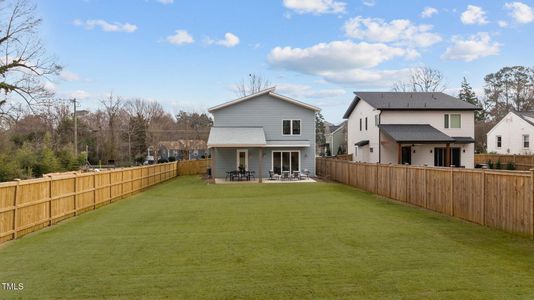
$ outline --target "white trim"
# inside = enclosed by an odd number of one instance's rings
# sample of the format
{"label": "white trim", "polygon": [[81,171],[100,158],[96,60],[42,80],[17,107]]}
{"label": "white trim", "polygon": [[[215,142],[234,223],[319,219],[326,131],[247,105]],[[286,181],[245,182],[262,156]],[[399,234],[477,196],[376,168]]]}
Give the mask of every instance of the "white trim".
{"label": "white trim", "polygon": [[[299,150],[272,150],[271,153],[271,171],[275,172],[274,171],[274,153],[277,152],[283,153],[284,152],[288,152],[290,153],[289,157],[289,161],[290,173],[291,173],[295,170],[291,170],[291,152],[298,152],[299,158],[299,167],[298,165],[299,170],[298,171],[300,172],[302,166],[301,163],[301,151]],[[280,162],[280,169],[282,172],[283,158],[282,160],[283,155],[281,153]]]}
{"label": "white trim", "polygon": [[268,146],[265,144],[208,144],[207,147],[210,148],[243,148],[248,147],[250,148],[255,147],[259,147],[259,148]]}
{"label": "white trim", "polygon": [[221,104],[210,108],[208,110],[210,113],[217,110],[248,100],[265,94],[269,94],[269,95],[284,101],[315,111],[320,111],[320,108],[285,96],[280,95],[274,92],[275,88],[276,87],[273,87],[260,91],[254,94],[243,97],[230,101]]}
{"label": "white trim", "polygon": [[[282,119],[281,122],[281,135],[284,136],[301,136],[302,134],[302,120],[300,119]],[[293,134],[293,121],[299,121],[300,127],[299,134]],[[284,121],[290,121],[290,134],[284,134],[284,124],[283,126]]]}
{"label": "white trim", "polygon": [[236,149],[236,170],[240,169],[239,168],[239,158],[240,153],[245,153],[245,170],[247,170],[248,172],[249,167],[248,169],[249,164],[248,159],[248,149]]}

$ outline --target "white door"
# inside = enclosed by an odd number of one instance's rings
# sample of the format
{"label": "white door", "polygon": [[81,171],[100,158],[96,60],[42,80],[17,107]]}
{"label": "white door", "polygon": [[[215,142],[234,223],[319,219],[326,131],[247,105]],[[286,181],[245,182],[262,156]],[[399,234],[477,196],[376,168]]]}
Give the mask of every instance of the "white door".
{"label": "white door", "polygon": [[236,165],[236,170],[238,170],[241,168],[239,167],[246,169],[244,170],[248,170],[248,150],[246,149],[239,149],[237,150]]}

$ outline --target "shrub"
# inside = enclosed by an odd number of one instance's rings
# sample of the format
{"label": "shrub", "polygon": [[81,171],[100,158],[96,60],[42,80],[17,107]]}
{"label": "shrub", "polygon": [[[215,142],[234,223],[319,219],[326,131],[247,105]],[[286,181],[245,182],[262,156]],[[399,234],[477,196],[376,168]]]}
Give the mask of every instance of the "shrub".
{"label": "shrub", "polygon": [[158,163],[165,163],[169,162],[169,160],[164,158],[160,158],[159,160],[158,158]]}
{"label": "shrub", "polygon": [[490,160],[488,160],[487,164],[489,169],[493,169],[494,167],[494,165],[492,161]]}
{"label": "shrub", "polygon": [[506,167],[507,170],[515,170],[516,168],[514,164],[515,163],[509,162],[508,163]]}
{"label": "shrub", "polygon": [[169,162],[173,162],[176,161],[176,157],[172,156],[171,155],[168,159]]}
{"label": "shrub", "polygon": [[38,156],[38,161],[35,165],[33,169],[35,176],[39,177],[45,174],[60,171],[60,163],[51,149],[45,147],[39,151]]}
{"label": "shrub", "polygon": [[495,169],[501,169],[502,167],[500,160],[497,160],[496,164],[495,165]]}
{"label": "shrub", "polygon": [[20,176],[20,167],[17,161],[9,157],[5,154],[0,154],[0,182],[12,180]]}

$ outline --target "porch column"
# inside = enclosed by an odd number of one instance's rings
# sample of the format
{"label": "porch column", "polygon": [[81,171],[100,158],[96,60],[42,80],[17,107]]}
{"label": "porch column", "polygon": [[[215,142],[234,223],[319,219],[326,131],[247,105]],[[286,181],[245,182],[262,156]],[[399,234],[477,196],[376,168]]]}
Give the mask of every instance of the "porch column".
{"label": "porch column", "polygon": [[263,169],[263,148],[260,147],[259,150],[259,168],[258,173],[259,183],[262,183]]}
{"label": "porch column", "polygon": [[397,143],[397,152],[398,164],[402,164],[402,145],[399,143]]}
{"label": "porch column", "polygon": [[446,144],[445,153],[445,165],[446,167],[450,167],[450,160],[451,162],[450,156],[451,152],[450,154],[450,143],[448,143]]}
{"label": "porch column", "polygon": [[211,176],[215,181],[215,149],[213,146],[211,149]]}

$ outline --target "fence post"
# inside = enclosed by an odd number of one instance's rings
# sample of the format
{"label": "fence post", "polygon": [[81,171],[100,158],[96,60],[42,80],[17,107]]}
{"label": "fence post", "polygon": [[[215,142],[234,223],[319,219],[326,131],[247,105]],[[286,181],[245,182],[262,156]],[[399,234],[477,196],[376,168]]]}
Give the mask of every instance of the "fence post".
{"label": "fence post", "polygon": [[423,169],[423,173],[424,179],[423,183],[424,185],[424,208],[428,208],[428,197],[427,192],[428,194],[427,187],[427,168],[429,168],[425,166]]}
{"label": "fence post", "polygon": [[48,226],[51,226],[52,224],[52,185],[52,177],[50,174],[48,177],[49,184],[48,185],[49,192],[48,195]]}
{"label": "fence post", "polygon": [[454,182],[453,175],[454,169],[453,167],[449,167],[450,169],[450,197],[449,199],[451,207],[451,216],[454,216],[454,196],[453,198],[454,190]]}
{"label": "fence post", "polygon": [[351,173],[350,175],[351,171],[350,164],[352,162],[348,161],[346,162],[347,168],[347,183],[350,187],[351,183]]}
{"label": "fence post", "polygon": [[13,239],[16,239],[17,237],[18,231],[17,226],[18,208],[18,204],[20,196],[20,186],[21,180],[19,179],[14,179],[17,181],[17,185],[15,186],[14,203],[13,207],[14,205],[13,224]]}
{"label": "fence post", "polygon": [[94,173],[93,176],[93,209],[96,209],[96,197],[97,193],[96,184],[96,173]]}
{"label": "fence post", "polygon": [[379,175],[378,177],[379,167],[379,162],[376,163],[375,174],[375,193],[378,194],[379,194],[378,191],[378,183]]}
{"label": "fence post", "polygon": [[486,197],[486,188],[485,190],[486,174],[485,169],[482,169],[482,185],[481,183],[482,189],[482,225],[486,226],[485,215]]}
{"label": "fence post", "polygon": [[74,211],[74,216],[78,215],[77,214],[77,210],[78,194],[79,194],[78,187],[78,173],[74,173],[75,177],[74,178],[74,205],[73,203]]}
{"label": "fence post", "polygon": [[125,169],[121,168],[121,188],[120,199],[123,199],[124,197],[124,170]]}
{"label": "fence post", "polygon": [[391,162],[388,166],[388,197],[391,198],[392,198],[391,195],[392,186],[391,173]]}
{"label": "fence post", "polygon": [[109,203],[111,203],[113,198],[112,193],[113,189],[112,178],[112,172],[114,171],[110,171],[109,174]]}
{"label": "fence post", "polygon": [[531,192],[531,204],[530,208],[531,224],[531,238],[534,239],[534,169],[530,169],[530,176],[531,182],[530,180]]}

